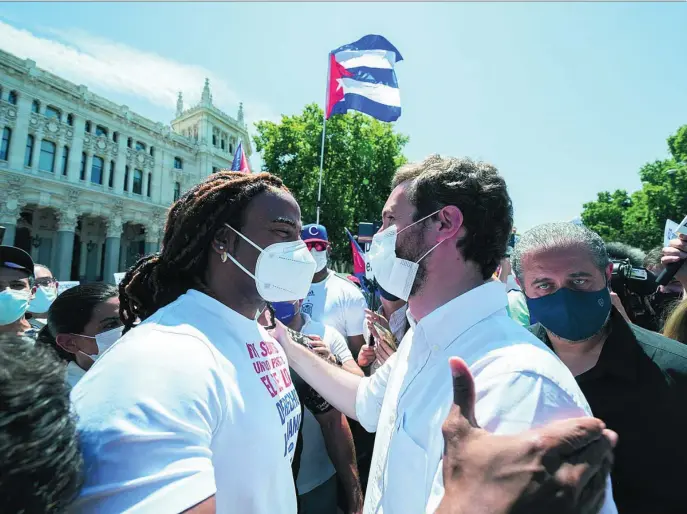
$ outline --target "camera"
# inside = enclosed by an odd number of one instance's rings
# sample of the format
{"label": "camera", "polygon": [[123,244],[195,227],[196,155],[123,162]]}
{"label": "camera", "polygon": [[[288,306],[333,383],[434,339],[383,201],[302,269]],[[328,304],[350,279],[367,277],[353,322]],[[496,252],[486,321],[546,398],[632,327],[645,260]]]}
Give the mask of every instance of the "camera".
{"label": "camera", "polygon": [[651,305],[650,299],[656,292],[658,287],[655,274],[645,268],[633,266],[629,259],[611,259],[613,266],[611,281],[611,288],[618,296],[632,323],[649,330],[657,331],[657,315]]}

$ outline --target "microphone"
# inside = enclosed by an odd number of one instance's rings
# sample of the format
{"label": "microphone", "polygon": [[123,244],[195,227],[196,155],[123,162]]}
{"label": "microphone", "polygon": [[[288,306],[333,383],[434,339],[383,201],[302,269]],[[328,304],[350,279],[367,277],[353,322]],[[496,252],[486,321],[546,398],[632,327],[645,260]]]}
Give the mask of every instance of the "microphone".
{"label": "microphone", "polygon": [[666,265],[664,270],[660,273],[656,280],[656,284],[660,286],[664,286],[668,284],[679,270],[685,262],[685,260],[681,260],[676,262],[670,263]]}

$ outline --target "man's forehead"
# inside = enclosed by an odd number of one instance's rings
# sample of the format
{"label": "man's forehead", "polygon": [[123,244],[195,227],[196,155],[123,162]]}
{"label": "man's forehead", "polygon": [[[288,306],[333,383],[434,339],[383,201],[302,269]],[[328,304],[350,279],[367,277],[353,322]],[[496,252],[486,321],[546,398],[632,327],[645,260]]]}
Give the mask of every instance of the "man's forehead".
{"label": "man's forehead", "polygon": [[46,268],[42,266],[38,266],[36,265],[34,270],[35,276],[35,278],[52,278],[53,276],[49,269]]}
{"label": "man's forehead", "polygon": [[546,248],[534,249],[523,256],[522,263],[523,270],[527,273],[531,273],[572,274],[582,272],[588,272],[597,268],[592,253],[586,248],[579,246]]}
{"label": "man's forehead", "polygon": [[396,212],[402,210],[407,210],[412,209],[412,205],[411,205],[407,195],[408,181],[398,185],[391,193],[384,207],[384,212],[391,211]]}

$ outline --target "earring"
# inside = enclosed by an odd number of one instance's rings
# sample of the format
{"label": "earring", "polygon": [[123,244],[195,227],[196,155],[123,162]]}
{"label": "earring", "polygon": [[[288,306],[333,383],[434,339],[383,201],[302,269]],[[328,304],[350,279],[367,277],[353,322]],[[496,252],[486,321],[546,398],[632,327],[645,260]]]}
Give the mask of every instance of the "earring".
{"label": "earring", "polygon": [[224,247],[220,245],[219,248],[221,250],[225,249],[224,248]]}
{"label": "earring", "polygon": [[225,263],[227,259],[227,253],[225,252],[223,252],[220,257],[222,263]]}

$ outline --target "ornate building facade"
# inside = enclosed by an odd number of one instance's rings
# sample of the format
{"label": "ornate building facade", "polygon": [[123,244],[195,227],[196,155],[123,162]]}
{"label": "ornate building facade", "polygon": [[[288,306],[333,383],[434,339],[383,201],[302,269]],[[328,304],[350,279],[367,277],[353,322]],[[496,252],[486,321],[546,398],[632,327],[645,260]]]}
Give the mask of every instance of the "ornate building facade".
{"label": "ornate building facade", "polygon": [[185,110],[180,92],[175,117],[170,126],[150,120],[91,92],[84,85],[77,85],[36,67],[35,62],[0,52],[0,224],[6,228],[2,244],[18,246],[31,253],[35,262],[48,265],[59,280],[99,281],[114,282],[113,273],[124,271],[143,255],[157,251],[167,209],[185,191],[219,169],[230,168],[236,146],[240,140],[247,155],[252,151],[241,105],[235,119],[213,106],[209,80],[205,82],[200,103]]}

